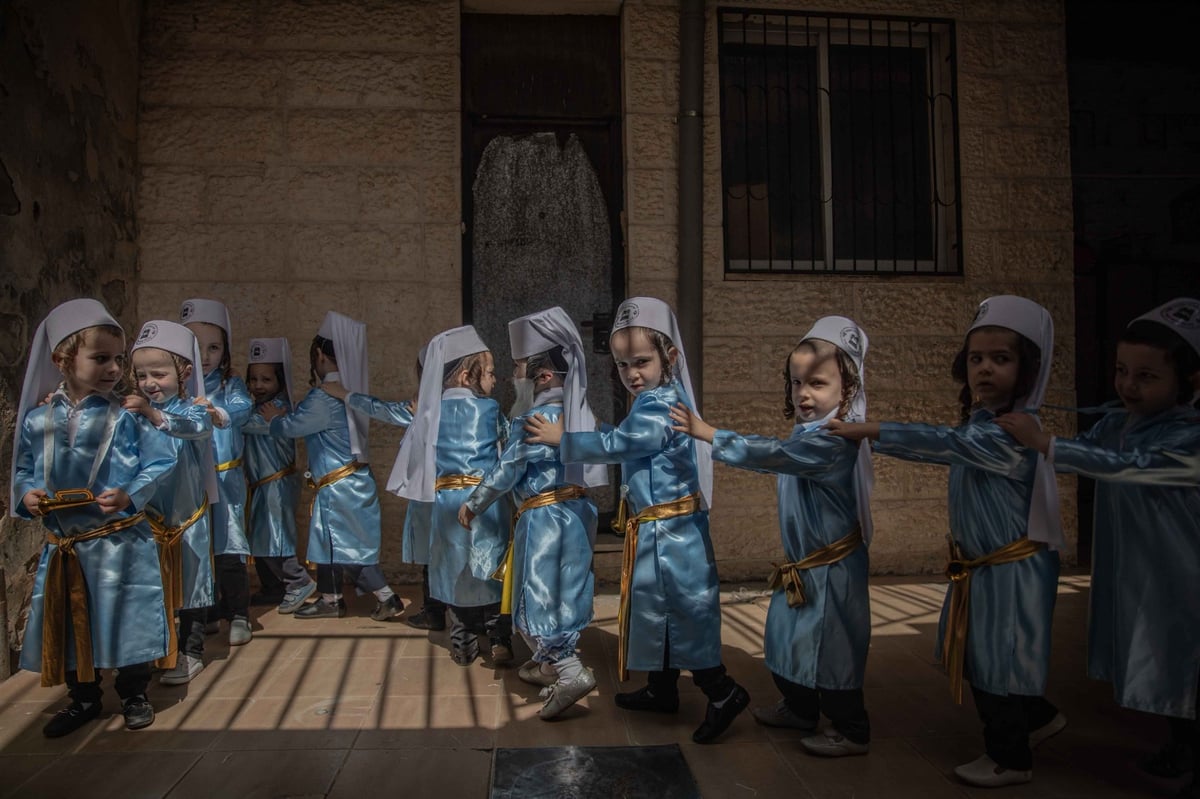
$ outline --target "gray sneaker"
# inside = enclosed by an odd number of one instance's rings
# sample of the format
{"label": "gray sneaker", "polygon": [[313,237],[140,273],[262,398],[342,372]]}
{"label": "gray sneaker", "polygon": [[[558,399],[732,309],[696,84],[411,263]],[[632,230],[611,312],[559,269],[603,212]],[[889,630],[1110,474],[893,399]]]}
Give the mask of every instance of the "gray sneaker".
{"label": "gray sneaker", "polygon": [[542,720],[548,720],[557,716],[591,692],[596,687],[596,681],[591,668],[584,668],[579,677],[570,683],[557,682],[550,686],[546,690],[548,694],[543,705],[538,714]]}
{"label": "gray sneaker", "polygon": [[530,684],[545,687],[553,685],[557,680],[556,674],[548,674],[543,672],[539,663],[529,659],[518,670],[518,676],[520,680]]}
{"label": "gray sneaker", "polygon": [[317,586],[315,581],[311,581],[295,591],[288,591],[281,602],[277,607],[277,612],[284,615],[291,614],[303,606],[306,600],[316,592]]}
{"label": "gray sneaker", "polygon": [[204,664],[202,658],[182,653],[178,654],[176,666],[172,669],[163,673],[160,677],[159,682],[165,685],[179,685],[188,683],[204,669]]}
{"label": "gray sneaker", "polygon": [[236,617],[230,622],[229,641],[229,646],[240,646],[249,642],[252,638],[252,630],[249,622],[246,618]]}
{"label": "gray sneaker", "polygon": [[807,732],[817,732],[817,722],[803,719],[788,708],[785,701],[781,700],[774,705],[766,707],[757,707],[752,709],[752,715],[759,724],[770,727],[796,729]]}

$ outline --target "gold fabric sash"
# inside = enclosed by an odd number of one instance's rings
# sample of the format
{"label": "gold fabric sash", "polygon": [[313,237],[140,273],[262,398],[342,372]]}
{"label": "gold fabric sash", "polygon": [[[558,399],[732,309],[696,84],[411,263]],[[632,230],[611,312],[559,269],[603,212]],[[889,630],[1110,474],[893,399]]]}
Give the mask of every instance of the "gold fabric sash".
{"label": "gold fabric sash", "polygon": [[[522,514],[530,510],[569,501],[586,496],[586,490],[580,486],[568,485],[536,494],[523,501],[514,514],[513,521],[514,533],[516,522]],[[492,578],[503,580],[500,614],[511,614],[514,589],[513,580],[513,563],[514,553],[513,538],[511,534],[508,549],[501,566],[493,573]]]}
{"label": "gold fabric sash", "polygon": [[863,542],[861,527],[856,527],[850,534],[814,551],[798,561],[776,565],[769,578],[768,587],[772,591],[784,589],[789,607],[798,607],[808,603],[800,572],[812,568],[831,565],[840,561],[852,554]]}
{"label": "gold fabric sash", "polygon": [[956,703],[962,704],[965,657],[969,615],[969,603],[972,572],[978,568],[1011,563],[1026,559],[1043,550],[1047,545],[1022,537],[978,558],[968,560],[963,558],[961,551],[952,538],[949,543],[950,559],[944,571],[952,586],[943,640],[942,661],[948,673],[952,695]]}
{"label": "gold fabric sash", "polygon": [[628,680],[628,645],[630,628],[631,600],[631,585],[636,556],[639,528],[642,523],[652,521],[660,521],[676,517],[690,515],[700,510],[700,495],[696,493],[676,500],[647,507],[635,516],[626,520],[621,572],[620,591],[620,600],[618,612],[618,654],[619,680],[624,681]]}
{"label": "gold fabric sash", "polygon": [[216,464],[215,469],[218,473],[227,471],[243,466],[243,458],[240,457],[233,460],[218,464]]}
{"label": "gold fabric sash", "polygon": [[154,662],[157,667],[169,670],[175,667],[178,649],[177,629],[174,620],[176,612],[181,608],[183,600],[182,538],[185,532],[200,520],[209,510],[208,499],[206,495],[201,505],[190,517],[177,526],[167,526],[163,517],[147,516],[158,547],[160,569],[164,598],[164,607],[168,624],[168,645],[167,654]]}
{"label": "gold fabric sash", "polygon": [[316,490],[323,488],[347,477],[366,465],[364,463],[353,461],[326,474],[318,479],[314,480],[310,474],[306,474],[306,481],[309,488]]}
{"label": "gold fabric sash", "polygon": [[478,476],[468,475],[448,475],[436,478],[434,486],[435,491],[461,489],[478,486],[482,482],[482,478]]}
{"label": "gold fabric sash", "polygon": [[66,676],[66,629],[69,617],[76,649],[76,674],[81,683],[95,681],[95,674],[91,634],[89,605],[84,573],[73,549],[78,543],[103,537],[133,527],[145,519],[144,511],[76,535],[60,537],[48,531],[46,539],[57,547],[49,559],[43,590],[43,605],[41,686],[48,687],[64,683]]}
{"label": "gold fabric sash", "polygon": [[266,484],[282,479],[295,473],[297,470],[294,460],[278,471],[251,483],[248,486],[248,493],[251,493],[258,488]]}

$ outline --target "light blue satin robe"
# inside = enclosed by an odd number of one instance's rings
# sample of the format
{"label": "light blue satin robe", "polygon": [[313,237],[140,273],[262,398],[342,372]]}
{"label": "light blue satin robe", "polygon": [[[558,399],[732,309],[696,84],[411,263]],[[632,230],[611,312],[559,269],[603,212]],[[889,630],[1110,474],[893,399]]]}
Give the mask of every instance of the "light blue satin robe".
{"label": "light blue satin robe", "polygon": [[[513,622],[519,630],[538,639],[545,658],[551,662],[574,653],[580,632],[589,624],[593,616],[594,581],[591,566],[598,514],[592,501],[584,497],[526,511],[518,518],[513,537]],[[465,504],[477,516],[511,491],[516,507],[532,496],[570,485],[556,447],[528,444],[522,435],[511,437],[497,465],[487,474]],[[562,417],[562,403],[537,405],[511,423],[514,430],[522,430],[527,418],[538,413],[552,422]]]}
{"label": "light blue satin robe", "polygon": [[[408,499],[402,534],[402,558],[405,562],[426,565],[429,561],[432,504]],[[362,393],[349,393],[346,402],[351,408],[383,423],[407,428],[412,424],[414,409],[411,401],[385,401]]]}
{"label": "light blue satin robe", "polygon": [[[693,670],[718,666],[721,662],[720,614],[718,577],[708,526],[708,511],[702,510],[690,515],[643,523],[640,527],[631,588],[628,669],[647,671],[671,668]],[[564,433],[559,454],[564,463],[620,463],[631,517],[649,506],[670,502],[700,491],[692,438],[671,430],[670,407],[685,399],[676,382],[639,393],[626,417],[617,428],[603,432]]]}
{"label": "light blue satin robe", "polygon": [[[978,558],[1026,535],[1037,453],[1020,446],[994,423],[994,413],[978,409],[966,424],[956,427],[883,423],[875,451],[903,459],[950,466],[948,507],[951,534],[967,558]],[[972,574],[964,677],[976,688],[1001,696],[1011,694],[1039,696],[1044,693],[1050,661],[1052,623],[1059,571],[1059,553],[1045,549],[1023,561],[980,568]],[[934,653],[940,658],[950,591],[948,587]]]}
{"label": "light blue satin robe", "polygon": [[[306,560],[319,564],[374,565],[379,562],[381,534],[380,509],[374,477],[370,469],[365,467],[319,490],[312,505]],[[344,403],[319,388],[313,388],[290,414],[273,419],[270,424],[270,435],[305,439],[309,470],[314,481],[331,472],[354,461]]]}
{"label": "light blue satin robe", "polygon": [[[223,409],[229,417],[229,424],[224,428],[213,428],[214,464],[226,463],[243,457],[244,447],[243,426],[253,412],[253,402],[242,379],[232,375],[222,383],[221,373],[218,368],[205,376],[205,389],[207,397],[215,407]],[[216,555],[230,554],[250,555],[245,526],[246,479],[243,466],[221,472],[217,474],[220,502],[213,506],[213,548]]]}
{"label": "light blue satin robe", "polygon": [[[300,495],[300,472],[296,471],[292,474],[261,485],[251,491],[247,488],[249,503],[247,534],[251,555],[264,557],[288,557],[296,554],[296,508]],[[249,484],[276,473],[290,465],[295,466],[296,456],[294,439],[283,436],[271,436],[269,426],[257,408],[242,428],[245,442],[244,454],[246,477]],[[291,411],[290,401],[277,396],[269,402],[286,411]]]}
{"label": "light blue satin robe", "polygon": [[[56,489],[85,488],[96,455],[102,445],[110,407],[117,412],[109,451],[103,459],[91,489],[96,496],[110,489],[124,489],[130,496],[133,505],[108,516],[94,504],[53,512],[41,518],[46,528],[59,536],[80,534],[142,511],[174,464],[153,441],[162,435],[141,416],[119,410],[119,398],[90,395],[79,402],[81,414],[74,446],[68,444],[68,416],[71,406],[63,393],[56,393],[48,404],[31,409],[23,420],[16,457],[15,490],[19,498],[35,488],[54,493]],[[98,668],[114,668],[153,661],[166,655],[169,635],[156,545],[149,523],[144,522],[101,538],[77,543],[74,551],[83,572],[88,596],[94,665]],[[19,666],[33,672],[41,672],[44,589],[49,560],[56,547],[46,543],[39,560]],[[73,636],[67,635],[66,666],[69,671],[77,667]],[[45,435],[52,435],[53,464],[47,476],[43,445]],[[24,519],[32,518],[22,503],[15,509]]]}
{"label": "light blue satin robe", "polygon": [[[166,456],[176,460],[174,471],[161,482],[148,507],[163,517],[167,526],[177,526],[190,518],[206,499],[206,464],[202,448],[210,447],[213,428],[211,418],[204,408],[193,403],[191,398],[174,397],[165,403],[153,405],[163,412],[166,428],[157,439],[158,445],[166,448]],[[215,604],[215,590],[210,512],[205,514],[185,531],[182,537],[182,603],[180,609],[204,608]]]}
{"label": "light blue satin robe", "polygon": [[[509,511],[504,502],[497,503],[474,520],[469,531],[460,526],[457,517],[459,509],[473,491],[469,488],[437,490],[433,507],[429,579],[431,596],[453,606],[473,607],[497,603],[501,600],[502,582],[491,577],[506,555],[510,529]],[[467,389],[448,389],[443,394],[437,442],[436,468],[438,477],[453,475],[483,476],[497,464],[501,445],[507,430],[507,422],[495,400],[477,397]]]}
{"label": "light blue satin robe", "polygon": [[1132,417],[1125,411],[1109,413],[1091,429],[1074,440],[1055,439],[1052,459],[1057,470],[1097,479],[1089,622],[1089,677],[1112,682],[1117,702],[1124,707],[1177,718],[1195,718],[1200,660],[1200,458],[1200,413],[1180,406],[1151,417]]}
{"label": "light blue satin robe", "polygon": [[[764,636],[765,663],[772,672],[807,688],[843,690],[862,689],[871,631],[868,583],[869,559],[865,544],[837,563],[800,571],[808,603],[790,608],[783,590],[777,590],[771,598]],[[852,533],[859,525],[854,479],[859,444],[798,424],[787,441],[718,430],[713,441],[713,459],[734,466],[777,474],[780,529],[786,562],[794,562]]]}

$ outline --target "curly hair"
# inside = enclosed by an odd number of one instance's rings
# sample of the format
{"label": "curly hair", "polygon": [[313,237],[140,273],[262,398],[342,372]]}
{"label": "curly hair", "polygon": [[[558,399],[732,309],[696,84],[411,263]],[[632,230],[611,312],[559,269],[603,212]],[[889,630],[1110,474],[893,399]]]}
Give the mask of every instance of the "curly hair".
{"label": "curly hair", "polygon": [[802,348],[810,349],[817,357],[823,358],[834,354],[837,363],[842,385],[842,395],[837,414],[838,419],[845,419],[850,411],[852,401],[861,389],[861,379],[856,365],[850,356],[834,344],[821,339],[805,339],[795,346],[786,358],[782,374],[784,381],[784,400],[783,415],[785,419],[793,419],[795,415],[795,407],[791,395],[791,380],[790,365],[791,357]]}
{"label": "curly hair", "polygon": [[1018,372],[1012,395],[1012,400],[1006,408],[999,409],[998,413],[1005,413],[1013,410],[1012,404],[1018,399],[1029,395],[1035,384],[1042,364],[1042,354],[1039,347],[1028,338],[1008,328],[999,326],[981,326],[968,334],[960,351],[956,354],[951,367],[951,377],[962,385],[959,395],[961,421],[966,422],[977,405],[968,382],[968,358],[971,336],[977,332],[1002,332],[1011,334],[1018,361]]}

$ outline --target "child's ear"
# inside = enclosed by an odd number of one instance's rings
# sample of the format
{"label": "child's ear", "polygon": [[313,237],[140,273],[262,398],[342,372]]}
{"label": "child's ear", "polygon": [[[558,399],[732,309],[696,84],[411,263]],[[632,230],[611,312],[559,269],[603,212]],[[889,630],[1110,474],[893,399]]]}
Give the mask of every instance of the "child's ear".
{"label": "child's ear", "polygon": [[67,371],[70,361],[70,359],[62,353],[54,352],[51,356],[52,361],[61,373],[65,375]]}
{"label": "child's ear", "polygon": [[674,346],[670,346],[667,351],[668,361],[668,365],[673,367],[676,363],[679,353],[678,349]]}
{"label": "child's ear", "polygon": [[185,381],[189,379],[193,372],[193,366],[190,364],[186,364],[181,371],[181,380]]}

